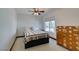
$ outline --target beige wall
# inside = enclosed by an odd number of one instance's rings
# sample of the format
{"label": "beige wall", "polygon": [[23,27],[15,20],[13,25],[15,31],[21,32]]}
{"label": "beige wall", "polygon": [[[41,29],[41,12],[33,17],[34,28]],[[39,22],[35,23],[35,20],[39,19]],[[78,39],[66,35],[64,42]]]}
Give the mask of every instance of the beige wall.
{"label": "beige wall", "polygon": [[14,9],[4,8],[5,9],[1,8],[0,9],[0,50],[9,50],[13,43],[15,38],[16,32],[16,17],[15,10]]}
{"label": "beige wall", "polygon": [[[45,18],[49,18],[55,16],[56,26],[79,26],[79,9],[78,8],[76,9],[72,8],[74,9],[67,8],[63,9],[65,8],[62,9],[62,8],[58,9],[57,9],[53,11],[54,10],[51,11],[43,17],[43,20],[45,20]],[[54,36],[55,38],[56,35],[56,31]],[[52,36],[53,36],[53,35],[52,34]]]}
{"label": "beige wall", "polygon": [[79,26],[79,9],[77,8],[64,8],[66,9],[62,8],[64,9],[58,9],[54,11],[50,12],[49,13],[49,14],[44,17],[50,17],[55,16],[56,18],[56,25],[60,26],[58,25],[62,26],[61,25],[67,26],[71,25],[75,26]]}

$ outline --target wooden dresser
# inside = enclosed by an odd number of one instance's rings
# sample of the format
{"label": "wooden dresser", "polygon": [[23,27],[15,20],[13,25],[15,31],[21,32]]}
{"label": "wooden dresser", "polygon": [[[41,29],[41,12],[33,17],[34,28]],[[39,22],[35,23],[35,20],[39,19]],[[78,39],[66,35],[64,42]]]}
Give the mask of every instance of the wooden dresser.
{"label": "wooden dresser", "polygon": [[56,28],[57,32],[57,44],[62,46],[70,50],[75,51],[79,51],[79,26],[57,26],[57,30]]}

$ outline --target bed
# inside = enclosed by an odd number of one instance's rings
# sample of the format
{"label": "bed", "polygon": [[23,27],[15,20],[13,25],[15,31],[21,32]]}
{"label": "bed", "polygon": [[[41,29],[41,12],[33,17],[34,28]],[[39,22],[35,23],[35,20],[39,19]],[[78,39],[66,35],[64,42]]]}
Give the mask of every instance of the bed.
{"label": "bed", "polygon": [[25,35],[25,39],[24,37],[25,43],[25,49],[28,48],[33,47],[39,45],[44,44],[49,42],[48,33],[40,30],[32,31],[33,30],[29,30],[24,33]]}

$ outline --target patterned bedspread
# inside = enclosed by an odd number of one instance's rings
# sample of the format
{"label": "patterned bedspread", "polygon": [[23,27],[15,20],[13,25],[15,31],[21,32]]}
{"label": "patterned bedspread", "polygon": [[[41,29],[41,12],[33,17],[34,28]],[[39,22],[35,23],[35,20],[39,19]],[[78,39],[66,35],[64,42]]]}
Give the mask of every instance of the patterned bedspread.
{"label": "patterned bedspread", "polygon": [[26,32],[25,33],[25,41],[26,43],[32,40],[37,40],[43,38],[47,38],[48,37],[48,33],[43,31],[28,31]]}

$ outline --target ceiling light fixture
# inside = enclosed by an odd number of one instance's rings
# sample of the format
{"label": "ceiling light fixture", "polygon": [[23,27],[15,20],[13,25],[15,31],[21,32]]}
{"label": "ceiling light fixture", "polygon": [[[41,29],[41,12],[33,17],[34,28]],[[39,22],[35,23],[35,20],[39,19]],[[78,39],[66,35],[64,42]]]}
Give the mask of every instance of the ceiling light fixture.
{"label": "ceiling light fixture", "polygon": [[31,14],[36,15],[38,16],[39,15],[42,15],[40,14],[45,12],[46,11],[39,9],[41,8],[33,8],[31,12],[34,12]]}
{"label": "ceiling light fixture", "polygon": [[33,15],[38,15],[36,16],[40,15],[37,13],[33,13]]}

